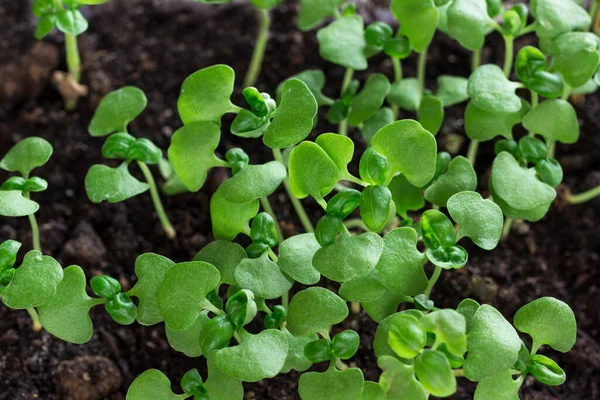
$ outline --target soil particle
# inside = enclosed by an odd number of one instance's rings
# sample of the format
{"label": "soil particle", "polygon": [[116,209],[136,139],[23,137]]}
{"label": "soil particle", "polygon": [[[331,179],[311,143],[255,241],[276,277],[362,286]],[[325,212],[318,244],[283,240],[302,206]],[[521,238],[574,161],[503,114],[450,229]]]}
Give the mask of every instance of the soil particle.
{"label": "soil particle", "polygon": [[91,224],[86,221],[80,221],[72,233],[71,238],[65,243],[60,257],[65,264],[89,265],[90,267],[99,265],[106,255],[107,250],[102,240],[98,235]]}
{"label": "soil particle", "polygon": [[107,358],[102,356],[89,356],[78,356],[71,360],[63,361],[58,364],[55,373],[55,379],[59,398],[63,400],[98,400],[104,398],[118,389],[121,384],[121,376],[118,368],[114,362]]}

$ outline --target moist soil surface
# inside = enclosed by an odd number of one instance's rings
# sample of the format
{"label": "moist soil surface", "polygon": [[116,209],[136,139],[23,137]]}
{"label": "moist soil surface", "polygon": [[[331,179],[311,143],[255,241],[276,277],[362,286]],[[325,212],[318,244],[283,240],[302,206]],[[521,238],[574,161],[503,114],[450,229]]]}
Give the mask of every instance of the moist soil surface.
{"label": "moist soil surface", "polygon": [[[49,190],[33,195],[41,205],[38,215],[44,252],[57,258],[62,265],[81,264],[88,277],[104,273],[118,278],[126,290],[135,283],[134,265],[137,255],[151,251],[181,262],[190,259],[212,239],[209,212],[210,195],[227,176],[223,170],[213,170],[201,192],[162,199],[179,236],[172,241],[166,239],[155,216],[149,195],[145,194],[117,204],[91,204],[84,191],[84,176],[91,165],[104,162],[99,155],[103,140],[89,137],[86,126],[103,94],[128,84],[145,90],[149,101],[147,109],[130,127],[131,134],[152,139],[160,148],[167,149],[173,131],[182,126],[175,107],[181,83],[191,72],[216,63],[228,64],[238,72],[236,100],[239,105],[241,81],[251,55],[257,19],[254,9],[244,2],[220,6],[204,5],[185,0],[118,0],[86,10],[91,27],[79,40],[84,66],[84,81],[91,94],[80,102],[76,112],[67,113],[49,78],[54,69],[65,70],[62,37],[56,32],[37,45],[33,37],[34,22],[26,1],[0,0],[0,18],[3,32],[0,44],[0,155],[22,138],[37,134],[53,143],[55,151],[48,165],[36,173],[49,181]],[[598,272],[600,245],[600,198],[583,205],[564,207],[557,202],[542,222],[516,225],[509,238],[489,253],[468,245],[471,256],[467,267],[443,274],[432,295],[438,307],[454,307],[466,296],[494,305],[510,319],[519,307],[540,296],[555,296],[573,306],[578,322],[578,342],[567,355],[548,350],[544,353],[555,358],[568,374],[567,383],[554,389],[527,379],[520,394],[522,399],[600,399],[600,294]],[[191,359],[169,348],[162,325],[119,327],[99,306],[91,312],[96,334],[86,345],[66,344],[45,332],[33,333],[27,313],[0,306],[0,399],[123,399],[131,380],[148,368],[158,368],[175,382],[191,367],[204,368],[204,360]],[[279,81],[308,68],[322,68],[332,86],[325,93],[335,98],[343,77],[342,68],[320,60],[314,31],[301,34],[295,27],[297,2],[291,0],[273,12],[273,27],[258,88],[273,94]],[[576,106],[582,129],[580,141],[574,145],[559,145],[557,153],[566,174],[561,190],[583,191],[600,183],[600,97],[596,94],[587,97]],[[470,54],[444,35],[438,35],[431,46],[427,69],[427,87],[435,89],[435,77],[444,74],[469,76]],[[368,380],[377,380],[380,373],[371,347],[376,325],[364,312],[351,315],[342,328],[354,328],[361,334],[361,348],[350,364],[360,367]],[[297,373],[292,373],[245,386],[247,399],[297,399]],[[439,139],[441,149],[463,135],[464,104],[449,108]],[[271,160],[270,153],[256,140],[246,140],[224,133],[219,150],[222,155],[230,147],[243,146],[255,164]],[[22,254],[32,246],[27,218],[0,219],[0,240],[17,239],[24,243]],[[286,235],[301,232],[301,227],[281,192],[270,197]],[[360,12],[369,23],[376,18],[393,24],[386,1],[360,2]],[[482,177],[478,188],[485,192],[493,153],[492,143],[482,144],[476,168]],[[502,38],[492,35],[484,52],[484,62],[501,63],[503,54]],[[392,65],[383,57],[373,58],[369,72],[380,71],[392,77]],[[474,384],[464,381],[454,399],[472,399]],[[415,57],[404,61],[405,76],[414,76]],[[320,211],[313,201],[304,202],[315,223]],[[335,127],[322,123],[315,132],[335,131]],[[517,46],[527,44],[530,38],[522,38]],[[360,142],[357,131],[349,131]],[[362,81],[367,73],[356,74]],[[9,175],[1,173],[0,182]],[[463,142],[460,153],[467,151]]]}

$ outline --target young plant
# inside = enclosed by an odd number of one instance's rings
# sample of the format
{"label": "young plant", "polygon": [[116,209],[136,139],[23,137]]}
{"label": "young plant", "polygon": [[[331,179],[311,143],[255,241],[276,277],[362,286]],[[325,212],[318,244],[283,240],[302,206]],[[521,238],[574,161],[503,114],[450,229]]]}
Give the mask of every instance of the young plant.
{"label": "young plant", "polygon": [[38,19],[35,32],[35,37],[40,40],[50,33],[55,27],[64,33],[66,56],[68,75],[60,74],[55,75],[58,89],[64,100],[67,111],[73,110],[76,106],[79,97],[87,95],[87,87],[81,85],[81,61],[77,41],[77,37],[88,29],[88,22],[80,10],[84,5],[96,5],[105,3],[110,0],[33,0],[32,5],[32,12]]}
{"label": "young plant", "polygon": [[[102,148],[102,156],[108,159],[122,160],[121,164],[116,168],[98,164],[91,167],[85,178],[85,186],[88,197],[94,203],[105,201],[112,203],[120,202],[149,190],[159,220],[167,236],[172,239],[177,235],[170,222],[165,211],[153,176],[148,166],[164,163],[162,152],[156,145],[146,138],[136,138],[128,133],[128,124],[132,121],[145,109],[147,102],[146,96],[140,89],[133,87],[125,87],[107,94],[98,107],[88,128],[90,135],[94,137],[103,137],[109,135]],[[135,160],[145,178],[146,182],[141,182],[129,172],[129,165]]]}

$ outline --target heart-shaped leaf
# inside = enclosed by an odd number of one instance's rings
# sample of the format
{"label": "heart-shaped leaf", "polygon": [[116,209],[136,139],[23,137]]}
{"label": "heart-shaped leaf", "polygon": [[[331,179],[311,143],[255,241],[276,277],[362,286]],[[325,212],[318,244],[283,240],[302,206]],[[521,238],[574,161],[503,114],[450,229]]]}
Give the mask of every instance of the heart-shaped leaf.
{"label": "heart-shaped leaf", "polygon": [[57,28],[63,33],[72,35],[77,36],[84,32],[88,29],[88,22],[83,15],[78,9],[64,9],[56,13],[57,18],[56,23]]}
{"label": "heart-shaped leaf", "polygon": [[388,79],[385,75],[378,73],[369,76],[363,89],[352,99],[351,108],[348,118],[348,122],[350,126],[358,126],[371,116],[382,106],[387,95],[390,89],[390,84]]}
{"label": "heart-shaped leaf", "polygon": [[136,87],[131,86],[127,86],[109,93],[103,98],[95,112],[93,117],[89,125],[88,130],[91,136],[98,137],[104,136],[116,132],[127,132],[127,125],[137,117],[145,108],[147,104],[147,99],[143,91]]}
{"label": "heart-shaped leaf", "polygon": [[103,201],[107,201],[111,203],[120,202],[149,190],[149,184],[141,182],[129,173],[127,163],[123,163],[118,168],[112,168],[105,165],[97,164],[92,166],[86,175],[85,180],[85,188],[89,199],[94,203],[99,203]]}
{"label": "heart-shaped leaf", "polygon": [[281,373],[288,373],[293,369],[297,371],[302,372],[310,368],[313,363],[304,356],[304,349],[307,344],[318,339],[318,335],[313,335],[301,337],[293,336],[287,329],[282,331],[285,335],[288,342],[289,347],[284,367],[282,368]]}
{"label": "heart-shaped leaf", "polygon": [[380,383],[386,394],[388,399],[406,398],[413,400],[427,400],[428,395],[419,381],[415,378],[414,367],[403,363],[395,357],[385,355],[378,358],[378,366],[384,371],[381,376]]}
{"label": "heart-shaped leaf", "polygon": [[184,124],[203,121],[210,121],[220,125],[221,118],[225,113],[237,111],[237,107],[232,104],[230,100],[234,87],[235,73],[228,65],[215,65],[200,70],[189,76],[184,82],[181,88],[181,93],[178,100],[178,110],[181,118]]}
{"label": "heart-shaped leaf", "polygon": [[145,400],[149,399],[162,400],[180,400],[181,396],[173,393],[171,389],[171,382],[162,372],[156,369],[151,369],[146,371],[137,377],[130,386],[127,392],[126,399],[129,400]]}
{"label": "heart-shaped leaf", "polygon": [[295,336],[308,336],[320,332],[326,332],[331,326],[339,323],[345,319],[348,315],[348,308],[346,304],[342,299],[332,292],[324,288],[318,287],[311,287],[295,294],[289,305],[287,322],[289,331]]}
{"label": "heart-shaped leaf", "polygon": [[210,400],[242,400],[244,396],[244,389],[241,381],[237,379],[232,378],[224,373],[217,367],[216,360],[216,353],[214,352],[206,356],[207,362],[208,377],[204,385],[208,392],[209,392]]}
{"label": "heart-shaped leaf", "polygon": [[532,348],[536,350],[540,346],[546,344],[558,351],[565,353],[569,351],[575,344],[577,333],[576,320],[573,312],[567,304],[557,299],[550,297],[542,297],[531,302],[519,309],[515,315],[514,320],[515,327],[522,332],[528,333],[533,339],[533,344]]}
{"label": "heart-shaped leaf", "polygon": [[409,38],[411,46],[415,51],[420,52],[424,51],[429,45],[432,40],[438,24],[439,14],[433,0],[393,0],[390,7],[391,11],[394,16],[400,23],[400,29],[398,33]]}
{"label": "heart-shaped leaf", "polygon": [[201,312],[195,322],[186,329],[178,331],[173,330],[167,325],[165,325],[166,336],[170,346],[175,350],[183,353],[189,357],[199,357],[203,354],[200,339],[204,326],[210,320],[207,310]]}
{"label": "heart-shaped leaf", "polygon": [[288,79],[282,89],[281,102],[276,110],[275,116],[266,131],[263,137],[264,144],[271,148],[284,148],[289,147],[298,143],[305,139],[310,133],[313,127],[313,121],[317,113],[318,108],[317,101],[308,87],[304,82],[298,79]]}
{"label": "heart-shaped leaf", "polygon": [[511,371],[507,369],[481,381],[479,383],[474,394],[474,400],[519,400],[518,393],[521,385],[521,381],[515,381],[512,377]]}
{"label": "heart-shaped leaf", "polygon": [[237,285],[234,275],[235,269],[240,262],[247,257],[245,250],[239,244],[224,240],[217,240],[210,243],[197,253],[193,261],[203,261],[213,265],[219,270],[221,277],[221,284]]}
{"label": "heart-shaped leaf", "polygon": [[298,384],[298,392],[303,400],[320,400],[324,399],[335,400],[361,400],[361,396],[363,391],[364,379],[362,371],[357,368],[349,368],[342,371],[334,369],[329,369],[325,372],[321,373],[315,372],[308,372],[301,375]]}
{"label": "heart-shaped leaf", "polygon": [[280,297],[291,289],[293,282],[284,274],[276,263],[270,260],[267,253],[258,258],[244,258],[238,265],[235,270],[235,279],[240,287],[252,291],[257,298],[274,299]]}
{"label": "heart-shaped leaf", "polygon": [[80,267],[74,265],[63,269],[64,277],[56,287],[56,291],[53,297],[37,308],[41,324],[45,330],[62,340],[72,343],[81,344],[88,342],[91,338],[93,334],[93,325],[89,313],[90,309],[94,306],[103,302],[103,299],[94,299],[88,296],[86,292],[86,278],[84,272]]}
{"label": "heart-shaped leaf", "polygon": [[599,50],[600,44],[598,37],[594,33],[578,32],[569,32],[561,35],[554,39],[554,51],[555,55],[551,70],[560,72],[566,83],[573,87],[579,87],[583,85],[591,79],[595,73],[600,63],[600,54]]}
{"label": "heart-shaped leaf", "polygon": [[244,204],[230,202],[225,199],[218,188],[210,200],[210,211],[213,233],[215,239],[233,240],[239,233],[243,233],[250,234],[250,229],[249,222],[258,213],[259,207],[259,200],[254,200]]}
{"label": "heart-shaped leaf", "polygon": [[[416,186],[421,187],[428,183],[434,177],[437,154],[437,145],[434,136],[420,125],[417,121],[411,120],[402,120],[388,125],[377,132],[371,142],[372,147],[377,151],[388,158],[394,173],[403,173],[409,182]],[[406,149],[411,149],[411,151],[406,151]]]}
{"label": "heart-shaped leaf", "polygon": [[317,34],[317,38],[319,43],[319,51],[322,58],[328,61],[342,66],[346,68],[357,70],[365,70],[368,66],[367,58],[364,53],[366,46],[366,42],[364,36],[364,23],[361,17],[357,15],[352,15],[338,19],[326,27],[319,30]]}
{"label": "heart-shaped leaf", "polygon": [[364,384],[361,400],[386,400],[387,398],[383,388],[382,388],[380,384],[373,382],[369,381],[365,381]]}
{"label": "heart-shaped leaf", "polygon": [[453,374],[448,358],[442,352],[426,349],[415,360],[414,367],[416,376],[426,391],[437,397],[448,397],[456,392],[456,379]]}
{"label": "heart-shaped leaf", "polygon": [[369,118],[363,123],[361,130],[361,134],[364,140],[369,144],[372,138],[376,132],[385,126],[394,122],[394,114],[391,108],[387,107],[383,107],[377,111]]}
{"label": "heart-shaped leaf", "polygon": [[591,22],[590,16],[585,9],[575,2],[571,0],[537,0],[531,4],[531,11],[536,20],[536,32],[539,38],[553,38],[563,33],[575,30],[582,30],[589,26]]}
{"label": "heart-shaped leaf", "polygon": [[460,313],[465,318],[466,322],[467,329],[467,333],[469,333],[471,329],[473,320],[476,312],[481,305],[474,300],[468,298],[465,299],[457,306],[456,311]]}
{"label": "heart-shaped leaf", "polygon": [[293,236],[283,241],[279,247],[279,255],[278,262],[279,266],[283,272],[294,280],[306,285],[315,285],[320,279],[321,275],[314,267],[312,261],[314,255],[321,247],[312,232]]}
{"label": "heart-shaped leaf", "polygon": [[44,139],[39,137],[29,137],[20,141],[11,148],[0,161],[0,168],[9,171],[19,171],[24,177],[28,177],[31,171],[36,168],[46,164],[53,152],[52,145]]}
{"label": "heart-shaped leaf", "polygon": [[247,382],[255,382],[267,378],[271,378],[277,375],[284,366],[289,346],[285,335],[280,330],[269,329],[254,335],[249,334],[245,336],[243,341],[237,346],[226,348],[216,352],[215,361],[218,368],[230,377]]}
{"label": "heart-shaped leaf", "polygon": [[387,317],[397,312],[399,304],[407,301],[407,297],[403,295],[387,290],[386,294],[382,296],[378,299],[373,301],[366,301],[361,303],[361,304],[367,313],[375,322],[379,323]]}
{"label": "heart-shaped leaf", "polygon": [[219,189],[224,199],[233,203],[248,203],[258,198],[268,196],[274,192],[286,176],[286,169],[279,161],[272,161],[262,165],[248,165],[232,177],[221,184]]}
{"label": "heart-shaped leaf", "polygon": [[437,78],[437,89],[436,96],[442,103],[445,107],[449,107],[461,103],[469,98],[467,91],[468,82],[468,78],[446,75],[442,75]]}
{"label": "heart-shaped leaf", "polygon": [[214,153],[219,144],[221,134],[219,126],[212,122],[194,122],[184,126],[176,131],[171,140],[171,144],[168,150],[169,160],[177,176],[189,191],[196,192],[203,186],[206,179],[208,170],[216,166],[224,166],[224,162],[216,157]]}
{"label": "heart-shaped leaf", "polygon": [[302,31],[307,31],[313,28],[321,22],[324,18],[333,16],[338,8],[345,0],[300,0],[300,9],[297,24],[298,28]]}
{"label": "heart-shaped leaf", "polygon": [[357,277],[343,283],[339,290],[339,295],[347,301],[358,302],[364,302],[375,301],[379,299],[387,293],[387,289],[382,283],[377,269],[373,269],[369,274],[363,276]]}
{"label": "heart-shaped leaf", "polygon": [[438,132],[442,124],[444,116],[444,105],[440,99],[431,95],[427,95],[422,98],[418,111],[419,119],[419,123],[427,130],[435,136]]}
{"label": "heart-shaped leaf", "polygon": [[407,211],[411,210],[413,211],[422,209],[425,204],[421,189],[413,185],[406,179],[405,175],[401,174],[394,177],[388,186],[392,194],[392,198],[395,204],[397,214],[408,220]]}
{"label": "heart-shaped leaf", "polygon": [[415,296],[423,292],[427,286],[428,280],[424,270],[425,256],[417,249],[418,237],[417,233],[413,228],[405,227],[392,230],[384,236],[384,247],[380,258],[377,267],[383,285],[394,292],[410,296]]}
{"label": "heart-shaped leaf", "polygon": [[337,134],[329,133],[319,135],[314,142],[321,147],[329,157],[336,165],[341,176],[343,177],[348,175],[347,165],[351,162],[354,152],[354,143],[350,138]]}
{"label": "heart-shaped leaf", "polygon": [[135,272],[138,280],[134,287],[126,294],[130,295],[139,299],[136,315],[136,320],[142,325],[153,325],[163,321],[163,318],[158,308],[156,296],[157,296],[157,291],[166,273],[175,263],[168,258],[152,253],[147,253],[137,257],[135,265]]}
{"label": "heart-shaped leaf", "polygon": [[303,142],[296,147],[291,152],[288,164],[290,183],[294,196],[301,199],[309,195],[318,200],[322,200],[324,196],[330,193],[333,189],[338,181],[339,175],[339,170],[335,163],[319,145],[311,142]]}
{"label": "heart-shaped leaf", "polygon": [[489,199],[483,199],[479,193],[470,191],[464,191],[456,194],[449,199],[447,204],[448,210],[452,218],[459,226],[459,231],[458,235],[461,237],[469,237],[479,247],[486,250],[491,250],[496,247],[501,237],[503,224],[503,216],[502,211],[498,205]]}
{"label": "heart-shaped leaf", "polygon": [[486,111],[477,107],[473,101],[469,102],[465,111],[464,124],[465,122],[465,132],[470,139],[481,141],[487,141],[492,139],[497,136],[503,136],[506,138],[512,138],[512,133],[513,127],[522,121],[524,116],[528,113],[531,108],[528,102],[521,98],[521,107],[518,111],[512,112]]}
{"label": "heart-shaped leaf", "polygon": [[[512,367],[517,359],[521,345],[521,341],[517,333],[510,323],[494,308],[488,305],[481,305],[475,314],[467,342],[468,355],[464,364],[464,372],[466,377],[473,381],[480,381]],[[493,364],[490,360],[494,360]]]}
{"label": "heart-shaped leaf", "polygon": [[576,113],[572,105],[567,101],[559,99],[550,99],[540,103],[525,115],[523,119],[523,126],[528,130],[532,132],[537,133],[549,140],[570,144],[574,143],[578,140],[580,131],[579,124]]}
{"label": "heart-shaped leaf", "polygon": [[464,47],[472,51],[480,49],[484,46],[485,38],[493,22],[488,13],[486,0],[455,0],[447,11],[447,24],[449,35],[458,41]]}
{"label": "heart-shaped leaf", "polygon": [[487,64],[479,67],[472,73],[469,79],[467,90],[473,104],[480,109],[490,112],[516,112],[520,110],[522,106],[521,99],[514,92],[521,84],[508,80],[501,69],[497,66],[493,64]]}
{"label": "heart-shaped leaf", "polygon": [[477,185],[477,176],[470,161],[461,156],[456,156],[450,163],[446,172],[437,179],[425,192],[425,199],[435,205],[446,207],[449,198],[457,193],[465,191],[474,191]]}
{"label": "heart-shaped leaf", "polygon": [[20,267],[16,269],[13,279],[3,292],[2,299],[6,306],[13,309],[23,309],[41,306],[47,303],[54,295],[58,284],[63,278],[63,270],[59,263],[50,256],[43,256],[42,253],[36,250],[32,250],[26,254]]}
{"label": "heart-shaped leaf", "polygon": [[422,95],[419,81],[415,78],[406,78],[391,85],[391,87],[387,99],[389,103],[396,105],[405,110],[412,111],[418,111],[420,104]]}
{"label": "heart-shaped leaf", "polygon": [[0,215],[8,217],[19,217],[33,214],[39,210],[39,204],[24,197],[20,190],[0,190]]}
{"label": "heart-shaped leaf", "polygon": [[367,275],[377,265],[383,249],[383,239],[378,235],[372,232],[368,232],[357,236],[352,236],[346,235],[327,247],[323,247],[316,252],[313,259],[313,265],[322,275],[329,279],[339,282],[344,282],[356,277]]}
{"label": "heart-shaped leaf", "polygon": [[214,266],[205,262],[194,261],[176,264],[167,271],[157,291],[157,302],[158,308],[165,322],[171,329],[180,331],[189,328],[197,319],[206,301],[206,295],[216,288],[220,281],[220,274]]}

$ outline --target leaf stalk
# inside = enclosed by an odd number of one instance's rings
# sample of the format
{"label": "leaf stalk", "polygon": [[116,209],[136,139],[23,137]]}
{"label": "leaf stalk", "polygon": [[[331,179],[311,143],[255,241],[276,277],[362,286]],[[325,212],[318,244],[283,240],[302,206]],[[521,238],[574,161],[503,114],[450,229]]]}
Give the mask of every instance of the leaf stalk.
{"label": "leaf stalk", "polygon": [[169,220],[159,195],[157,188],[156,183],[151,172],[146,164],[138,160],[138,164],[146,180],[150,187],[150,192],[152,200],[160,222],[168,238],[172,239],[176,237],[176,232]]}
{"label": "leaf stalk", "polygon": [[255,84],[261,71],[269,34],[270,24],[271,22],[268,10],[261,9],[257,9],[259,18],[259,29],[253,53],[247,74],[244,81],[244,87],[252,86]]}

